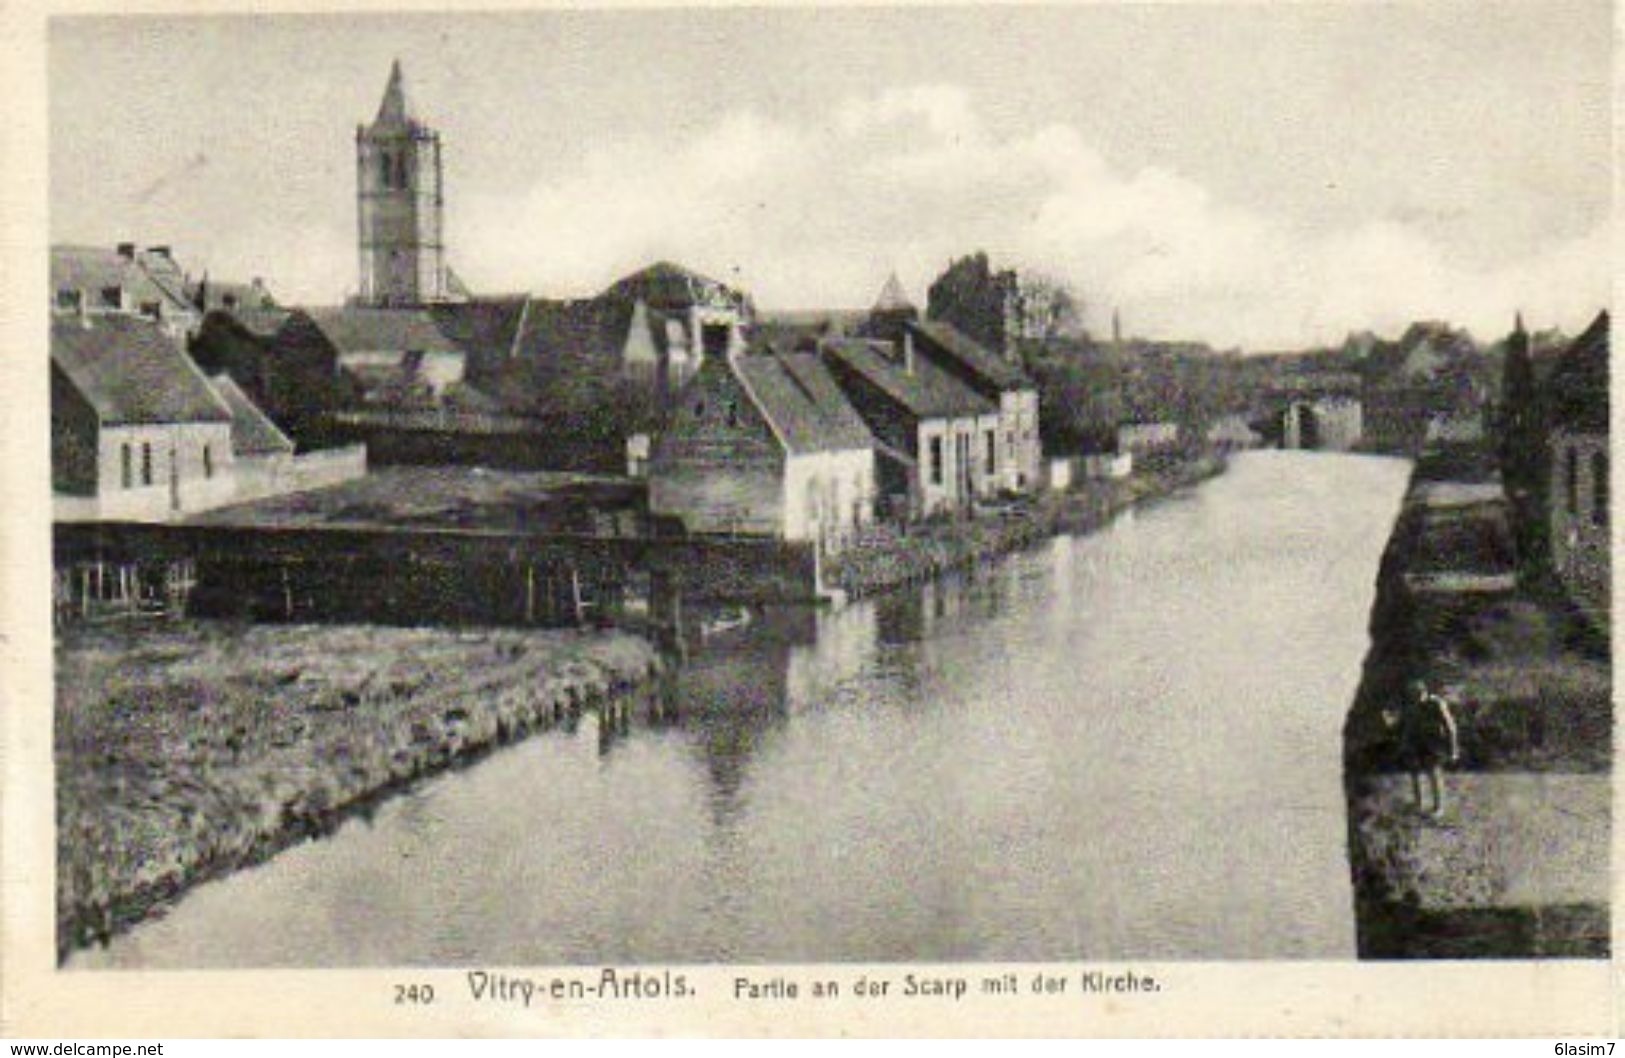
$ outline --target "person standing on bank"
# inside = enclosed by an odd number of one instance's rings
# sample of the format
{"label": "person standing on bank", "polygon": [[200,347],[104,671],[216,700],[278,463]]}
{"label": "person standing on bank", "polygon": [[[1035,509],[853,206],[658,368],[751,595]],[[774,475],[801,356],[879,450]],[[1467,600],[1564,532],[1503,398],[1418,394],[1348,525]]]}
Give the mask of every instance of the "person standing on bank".
{"label": "person standing on bank", "polygon": [[[1432,818],[1442,816],[1445,804],[1444,765],[1459,760],[1459,744],[1456,724],[1446,699],[1429,691],[1425,681],[1418,679],[1410,682],[1398,712],[1384,710],[1384,718],[1390,728],[1396,728],[1400,762],[1410,773],[1414,803],[1417,809]],[[1430,810],[1423,807],[1421,776],[1425,771],[1434,804]]]}

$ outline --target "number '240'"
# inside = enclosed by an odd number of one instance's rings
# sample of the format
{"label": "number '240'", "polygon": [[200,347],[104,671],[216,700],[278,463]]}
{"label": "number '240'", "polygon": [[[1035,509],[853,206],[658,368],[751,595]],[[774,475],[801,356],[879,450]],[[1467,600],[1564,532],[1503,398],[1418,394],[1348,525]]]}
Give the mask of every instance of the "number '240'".
{"label": "number '240'", "polygon": [[434,987],[426,982],[421,984],[396,984],[394,1003],[398,1005],[427,1005],[433,1003],[435,994]]}

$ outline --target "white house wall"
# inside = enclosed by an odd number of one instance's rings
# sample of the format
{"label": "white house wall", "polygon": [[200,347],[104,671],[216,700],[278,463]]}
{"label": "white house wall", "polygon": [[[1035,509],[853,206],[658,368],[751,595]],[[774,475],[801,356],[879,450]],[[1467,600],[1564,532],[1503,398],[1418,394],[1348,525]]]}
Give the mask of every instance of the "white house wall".
{"label": "white house wall", "polygon": [[872,520],[876,488],[874,453],[870,448],[791,455],[786,462],[783,499],[783,538],[796,541],[837,538],[850,533]]}

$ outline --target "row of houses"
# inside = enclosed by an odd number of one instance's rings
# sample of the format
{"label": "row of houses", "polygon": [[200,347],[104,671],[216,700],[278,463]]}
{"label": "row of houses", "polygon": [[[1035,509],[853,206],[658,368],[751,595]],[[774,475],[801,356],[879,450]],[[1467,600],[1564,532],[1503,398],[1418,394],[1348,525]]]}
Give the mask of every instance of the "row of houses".
{"label": "row of houses", "polygon": [[691,532],[751,532],[836,546],[876,518],[910,519],[965,512],[994,497],[1030,491],[1038,485],[1041,460],[1036,387],[1021,371],[946,324],[924,321],[900,300],[893,279],[860,336],[802,336],[786,348],[786,338],[705,360],[653,445],[648,471],[650,513],[678,520]]}
{"label": "row of houses", "polygon": [[[795,347],[748,340],[748,300],[714,282],[664,262],[627,277],[596,298],[564,303],[527,298],[392,308],[281,309],[261,304],[205,313],[186,350],[171,329],[137,309],[96,312],[63,301],[52,327],[54,446],[59,518],[178,517],[301,482],[294,468],[336,462],[325,440],[371,425],[444,434],[514,429],[522,444],[570,446],[563,431],[606,432],[604,449],[649,453],[636,469],[649,478],[651,513],[680,520],[690,532],[746,532],[829,541],[849,534],[876,517],[915,518],[967,510],[979,500],[1034,489],[1041,475],[1037,389],[1020,370],[944,323],[925,321],[888,294],[860,337],[804,335]],[[543,436],[543,421],[561,428],[551,440]]]}
{"label": "row of houses", "polygon": [[284,492],[327,486],[365,474],[365,449],[359,446],[304,453],[229,375],[207,376],[157,321],[130,315],[60,314],[51,320],[51,385],[53,517],[56,521],[162,521]]}
{"label": "row of houses", "polygon": [[915,518],[968,510],[981,499],[1035,488],[1041,475],[1037,390],[1017,365],[943,322],[923,319],[893,277],[870,314],[849,333],[759,333],[751,298],[729,285],[666,261],[635,271],[588,298],[476,297],[452,274],[443,235],[445,201],[440,138],[411,110],[397,63],[374,119],[356,128],[359,294],[340,305],[284,307],[258,283],[234,284],[190,276],[167,247],[53,247],[53,401],[59,506],[64,517],[176,517],[318,476],[364,446],[379,461],[496,464],[647,475],[651,512],[699,532],[753,532],[793,539],[837,540],[876,517]]}

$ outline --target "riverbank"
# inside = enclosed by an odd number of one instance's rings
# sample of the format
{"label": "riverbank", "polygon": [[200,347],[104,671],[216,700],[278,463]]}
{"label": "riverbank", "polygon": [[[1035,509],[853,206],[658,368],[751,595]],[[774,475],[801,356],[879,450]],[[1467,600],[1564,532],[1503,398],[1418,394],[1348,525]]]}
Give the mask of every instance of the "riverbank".
{"label": "riverbank", "polygon": [[[1345,780],[1360,956],[1366,958],[1463,957],[1606,957],[1609,947],[1610,778],[1612,735],[1611,683],[1607,651],[1594,630],[1552,585],[1517,578],[1508,510],[1490,452],[1467,446],[1420,456],[1380,568],[1364,675],[1345,728]],[[1392,741],[1380,715],[1418,677],[1448,696],[1458,723],[1461,760],[1446,776],[1449,805],[1441,820],[1426,819],[1413,806],[1409,777],[1394,766]]]}
{"label": "riverbank", "polygon": [[864,537],[824,562],[824,583],[851,598],[866,596],[898,585],[928,580],[948,570],[969,566],[1032,546],[1057,534],[1084,534],[1099,529],[1124,509],[1177,491],[1223,473],[1226,464],[1223,456],[1208,454],[1151,464],[1122,480],[1086,481],[1064,492],[1043,494],[1029,502],[967,519],[930,521],[906,527],[886,525],[871,528]]}
{"label": "riverbank", "polygon": [[59,955],[105,938],[164,907],[197,882],[264,860],[286,846],[325,831],[401,787],[589,709],[627,709],[626,695],[647,684],[661,663],[645,640],[620,632],[414,629],[355,626],[250,625],[196,622],[68,629],[58,635],[55,745],[58,830],[57,910]]}

